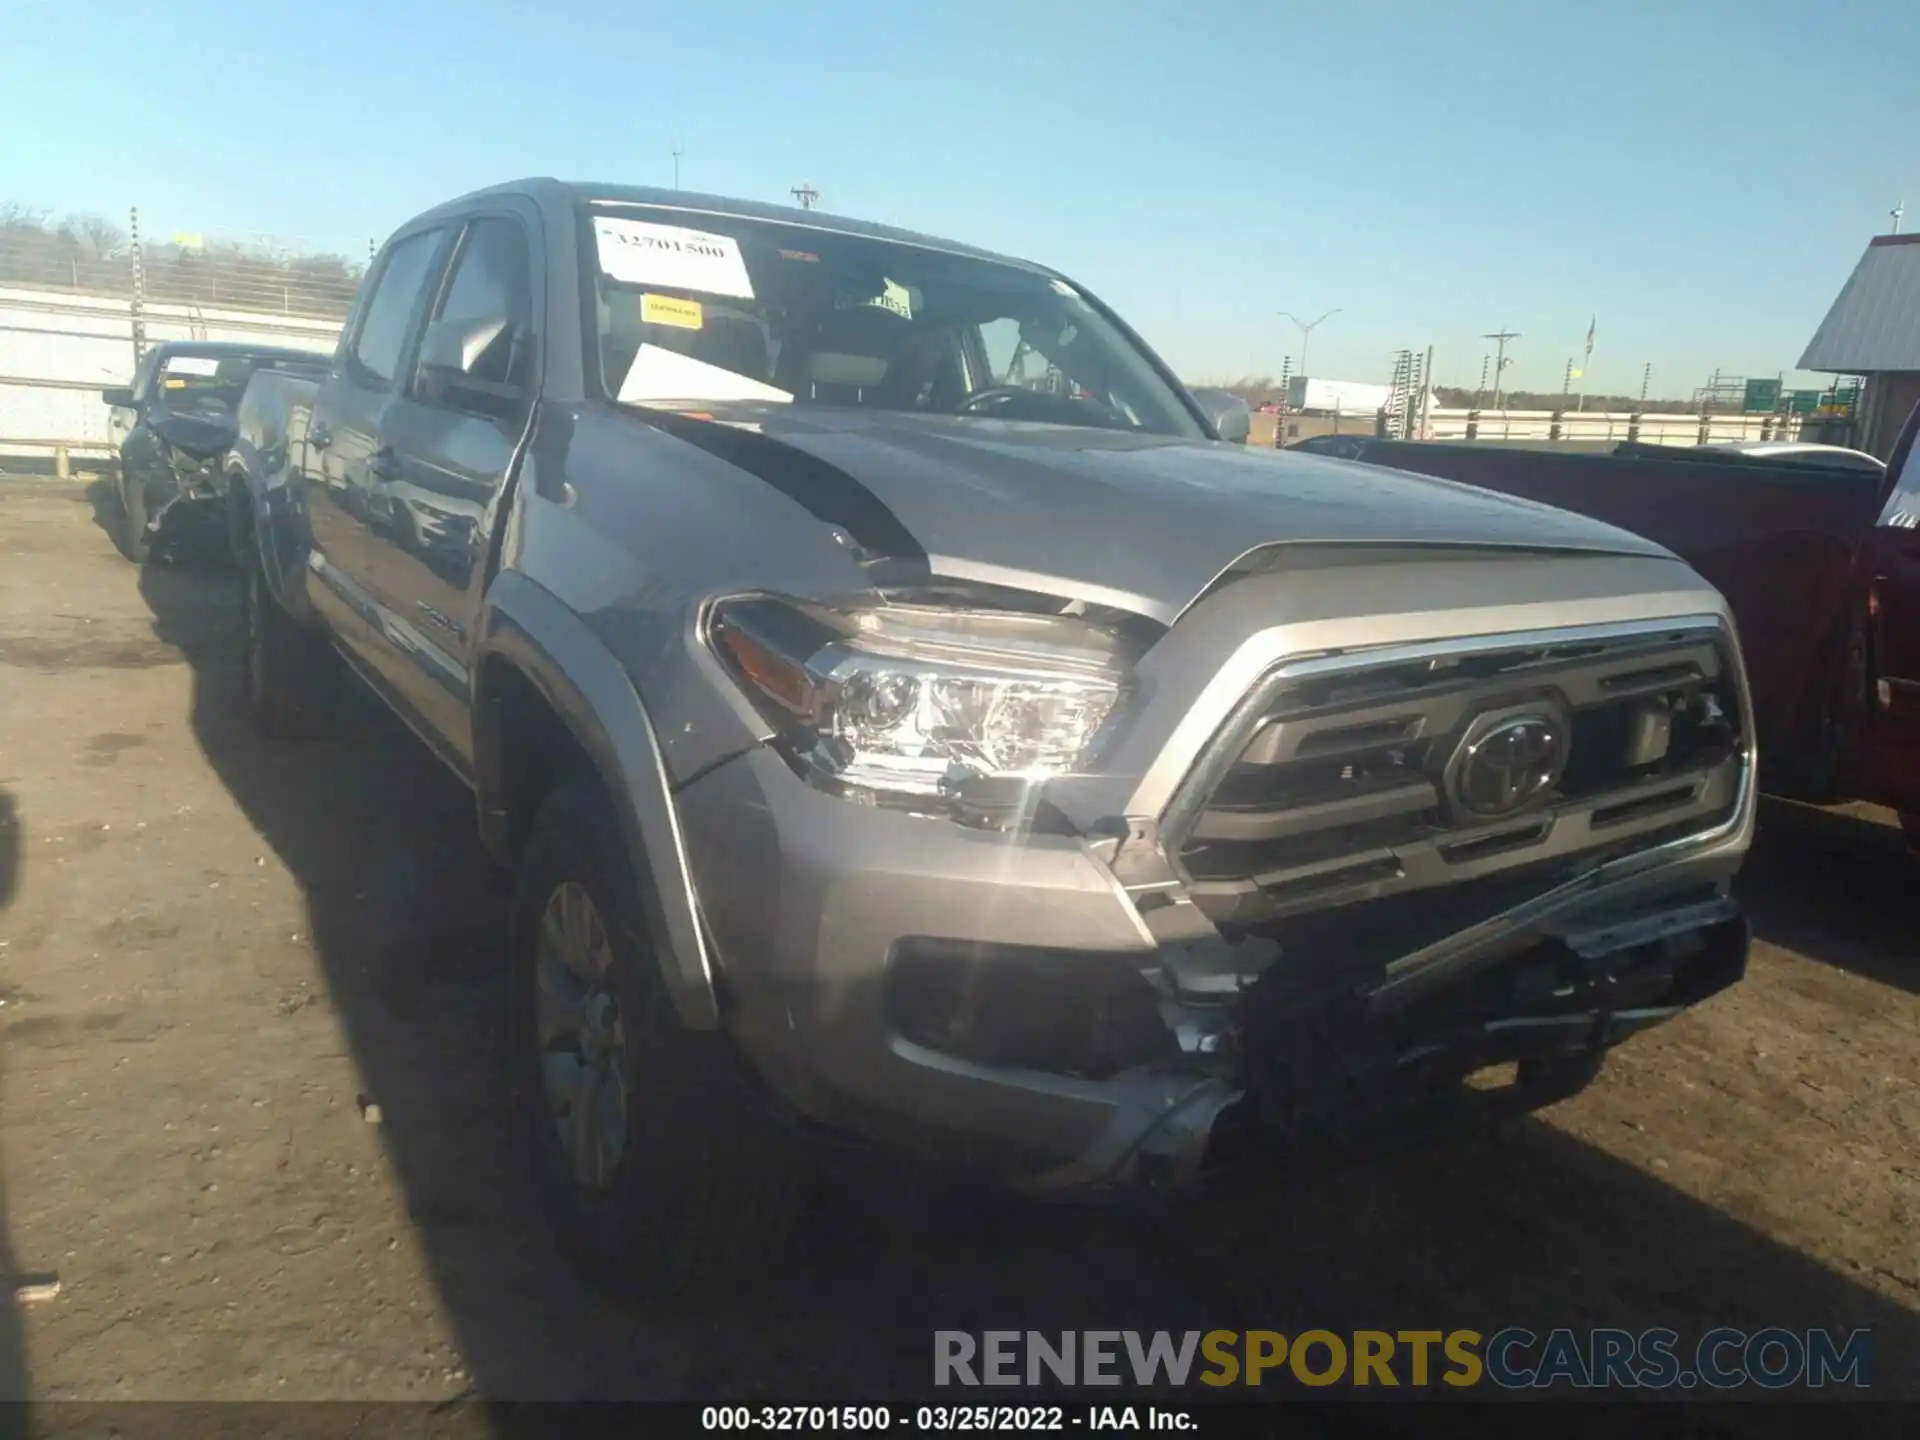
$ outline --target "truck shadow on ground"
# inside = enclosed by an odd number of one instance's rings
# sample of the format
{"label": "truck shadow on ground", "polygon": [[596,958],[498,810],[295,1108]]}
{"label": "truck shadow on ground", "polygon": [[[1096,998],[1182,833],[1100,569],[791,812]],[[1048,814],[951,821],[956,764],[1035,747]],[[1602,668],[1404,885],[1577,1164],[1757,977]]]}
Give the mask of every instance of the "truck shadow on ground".
{"label": "truck shadow on ground", "polygon": [[801,1240],[751,1286],[690,1302],[613,1300],[580,1280],[550,1245],[523,1183],[506,1121],[502,968],[504,901],[488,887],[469,798],[394,720],[356,703],[333,738],[300,747],[273,747],[248,733],[239,717],[235,579],[218,571],[149,566],[141,583],[160,638],[182,650],[195,668],[191,728],[237,804],[301,884],[325,981],[366,1086],[384,1108],[383,1139],[478,1395],[494,1399],[601,1399],[677,1396],[725,1401],[870,1398],[927,1391],[936,1329],[1470,1328],[1669,1325],[1687,1334],[1718,1325],[1872,1327],[1887,1382],[1920,1344],[1920,1318],[1539,1120],[1457,1150],[1140,1215],[1031,1204],[869,1168],[825,1185]]}
{"label": "truck shadow on ground", "polygon": [[1763,799],[1754,848],[1737,884],[1752,919],[1757,937],[1806,957],[1911,993],[1920,994],[1920,957],[1913,938],[1920,933],[1920,858],[1909,848],[1899,828],[1842,810],[1825,810],[1788,801]]}

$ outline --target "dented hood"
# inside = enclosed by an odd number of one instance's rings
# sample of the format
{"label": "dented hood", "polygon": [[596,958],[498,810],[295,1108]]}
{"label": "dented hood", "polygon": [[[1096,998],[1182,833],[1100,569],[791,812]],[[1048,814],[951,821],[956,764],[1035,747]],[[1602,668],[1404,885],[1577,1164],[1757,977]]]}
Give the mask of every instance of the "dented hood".
{"label": "dented hood", "polygon": [[237,422],[233,411],[222,405],[193,410],[171,410],[154,414],[149,420],[149,428],[176,449],[193,458],[202,460],[217,457],[232,447],[237,435]]}
{"label": "dented hood", "polygon": [[[781,406],[757,408],[757,428],[766,439],[824,462],[879,500],[928,555],[934,573],[1041,589],[1112,603],[1168,622],[1243,554],[1276,543],[1486,546],[1661,556],[1671,552],[1636,535],[1559,509],[1449,482],[1349,461],[1084,428]],[[753,447],[773,462],[777,447]]]}

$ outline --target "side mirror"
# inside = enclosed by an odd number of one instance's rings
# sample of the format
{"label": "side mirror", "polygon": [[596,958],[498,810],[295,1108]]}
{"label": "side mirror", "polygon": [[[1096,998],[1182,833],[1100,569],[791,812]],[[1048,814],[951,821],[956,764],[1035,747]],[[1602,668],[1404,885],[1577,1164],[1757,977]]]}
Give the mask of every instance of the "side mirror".
{"label": "side mirror", "polygon": [[1190,393],[1221,440],[1228,443],[1245,444],[1249,438],[1251,423],[1250,409],[1241,398],[1226,390],[1204,387],[1189,389]]}
{"label": "side mirror", "polygon": [[420,359],[421,379],[448,393],[483,396],[496,400],[521,397],[524,387],[520,373],[524,340],[507,317],[502,316],[471,320],[442,320],[430,324],[423,335]]}
{"label": "side mirror", "polygon": [[132,409],[136,407],[131,387],[107,387],[100,392],[102,402],[111,407]]}
{"label": "side mirror", "polygon": [[1210,416],[1221,441],[1244,445],[1249,439],[1251,423],[1250,413],[1245,406],[1236,404]]}

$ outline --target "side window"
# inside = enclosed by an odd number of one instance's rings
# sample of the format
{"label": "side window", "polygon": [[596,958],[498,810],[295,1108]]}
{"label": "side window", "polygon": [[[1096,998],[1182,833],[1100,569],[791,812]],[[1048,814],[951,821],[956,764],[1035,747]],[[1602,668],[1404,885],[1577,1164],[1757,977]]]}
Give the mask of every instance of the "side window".
{"label": "side window", "polygon": [[482,217],[468,224],[433,320],[453,323],[507,320],[507,338],[487,355],[471,378],[481,384],[475,392],[462,391],[458,398],[439,394],[417,374],[412,389],[428,402],[454,404],[492,414],[504,414],[503,397],[486,394],[484,387],[523,384],[529,377],[512,373],[516,367],[524,369],[530,354],[523,343],[513,344],[514,337],[525,337],[532,327],[531,270],[528,248],[522,227],[510,218]]}
{"label": "side window", "polygon": [[408,337],[408,326],[430,277],[441,234],[437,229],[410,236],[393,246],[368,301],[351,356],[365,379],[378,383],[390,383],[396,375]]}

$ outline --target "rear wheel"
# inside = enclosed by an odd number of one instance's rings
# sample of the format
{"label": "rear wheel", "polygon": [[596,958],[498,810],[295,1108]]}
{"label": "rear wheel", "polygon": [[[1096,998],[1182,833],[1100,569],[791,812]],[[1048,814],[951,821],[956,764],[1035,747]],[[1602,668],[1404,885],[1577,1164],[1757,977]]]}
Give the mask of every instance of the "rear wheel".
{"label": "rear wheel", "polygon": [[648,935],[638,878],[607,800],[590,778],[563,780],[541,807],[520,866],[513,909],[510,1025],[518,1117],[538,1190],[563,1246],[595,1278],[630,1289],[675,1290],[744,1271],[792,1214],[800,1170],[798,1147],[758,1101],[744,1068],[723,1036],[685,1030],[667,994]]}
{"label": "rear wheel", "polygon": [[299,625],[273,597],[257,553],[248,557],[242,570],[243,672],[243,705],[251,726],[274,739],[303,739],[322,733],[328,726],[339,683],[338,662],[324,634]]}

